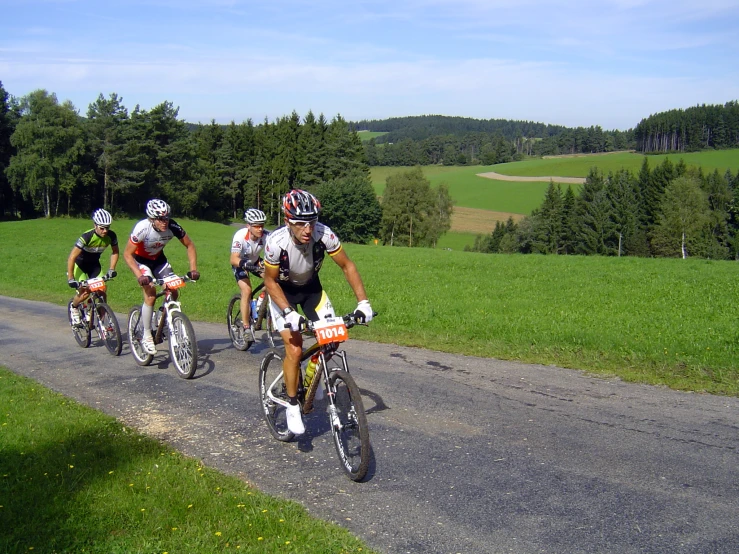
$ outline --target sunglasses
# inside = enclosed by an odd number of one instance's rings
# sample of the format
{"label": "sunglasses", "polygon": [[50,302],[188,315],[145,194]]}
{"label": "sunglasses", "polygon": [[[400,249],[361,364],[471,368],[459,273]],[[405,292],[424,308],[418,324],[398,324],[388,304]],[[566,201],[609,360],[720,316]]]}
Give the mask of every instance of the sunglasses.
{"label": "sunglasses", "polygon": [[109,230],[110,228],[110,226],[102,225],[95,225],[99,228],[97,229],[105,230]]}
{"label": "sunglasses", "polygon": [[163,217],[156,217],[155,220],[161,222],[168,222],[170,218],[169,217],[165,217],[161,216]]}
{"label": "sunglasses", "polygon": [[306,221],[304,220],[294,220],[290,219],[292,220],[288,220],[290,224],[295,226],[304,228],[315,225],[317,221],[316,219]]}

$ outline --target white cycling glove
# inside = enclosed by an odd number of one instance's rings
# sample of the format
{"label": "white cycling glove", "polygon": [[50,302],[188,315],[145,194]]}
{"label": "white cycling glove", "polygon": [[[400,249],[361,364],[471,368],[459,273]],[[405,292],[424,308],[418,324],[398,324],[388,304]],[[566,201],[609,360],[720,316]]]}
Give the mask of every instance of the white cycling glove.
{"label": "white cycling glove", "polygon": [[284,318],[286,323],[290,328],[294,332],[299,332],[302,320],[304,319],[298,312],[293,310],[288,313]]}
{"label": "white cycling glove", "polygon": [[361,320],[360,322],[365,323],[369,323],[372,319],[373,315],[373,311],[370,304],[369,300],[364,300],[359,302],[354,314],[357,318]]}

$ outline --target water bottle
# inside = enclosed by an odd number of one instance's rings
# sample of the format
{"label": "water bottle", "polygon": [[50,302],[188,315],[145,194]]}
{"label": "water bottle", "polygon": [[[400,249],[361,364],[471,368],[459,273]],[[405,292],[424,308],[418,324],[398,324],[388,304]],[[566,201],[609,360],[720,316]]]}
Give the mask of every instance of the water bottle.
{"label": "water bottle", "polygon": [[318,359],[318,355],[315,355],[310,358],[310,360],[305,370],[304,383],[304,387],[307,388],[309,387],[314,377]]}
{"label": "water bottle", "polygon": [[265,294],[265,293],[266,292],[262,291],[259,296],[256,305],[256,313],[258,313],[264,300]]}
{"label": "water bottle", "polygon": [[255,300],[251,300],[251,319],[256,322],[257,314],[257,304]]}

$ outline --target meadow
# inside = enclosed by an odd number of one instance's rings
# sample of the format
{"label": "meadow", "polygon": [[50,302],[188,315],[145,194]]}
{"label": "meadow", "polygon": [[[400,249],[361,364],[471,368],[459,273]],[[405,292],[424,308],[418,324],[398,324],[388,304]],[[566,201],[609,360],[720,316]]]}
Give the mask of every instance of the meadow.
{"label": "meadow", "polygon": [[[344,248],[360,268],[373,308],[381,314],[369,327],[356,330],[356,338],[465,354],[576,368],[638,382],[667,385],[674,388],[732,395],[739,394],[738,340],[733,311],[739,300],[735,263],[729,261],[522,255],[494,255],[434,249],[418,249],[348,244]],[[75,240],[88,226],[85,220],[56,219],[0,223],[0,244],[4,245],[4,262],[0,269],[0,294],[66,304],[72,293],[66,283],[65,262]],[[224,323],[228,298],[237,290],[228,262],[230,240],[236,228],[207,222],[181,221],[198,248],[201,281],[184,289],[182,306],[192,319]],[[109,284],[110,302],[116,311],[126,313],[130,306],[141,302],[141,293],[127,266],[121,260],[118,279]],[[320,275],[338,312],[352,312],[357,303],[337,266],[327,261]],[[187,270],[185,248],[174,242],[166,250],[175,270]],[[124,243],[134,220],[116,220],[113,226]],[[33,244],[33,262],[29,262],[28,244]]]}
{"label": "meadow", "polygon": [[111,417],[80,404],[0,367],[0,490],[0,553],[54,552],[121,553],[185,553],[242,552],[281,553],[372,552],[344,528],[312,518],[300,504],[269,497],[238,478],[223,475],[157,441],[137,433]]}
{"label": "meadow", "polygon": [[[527,215],[540,206],[549,183],[547,178],[539,182],[519,182],[497,180],[476,176],[480,173],[495,172],[506,175],[532,177],[539,176],[586,177],[591,167],[598,167],[605,175],[623,168],[638,174],[645,156],[641,154],[626,152],[619,153],[539,158],[490,166],[422,166],[424,176],[435,186],[446,183],[456,206]],[[652,169],[668,158],[675,164],[682,158],[687,165],[702,167],[705,174],[717,170],[722,174],[729,168],[734,173],[739,172],[739,149],[690,153],[646,156]],[[372,167],[371,172],[372,184],[378,196],[382,196],[388,176],[407,169],[402,167]],[[579,185],[572,185],[576,193]],[[569,185],[562,184],[562,191]]]}

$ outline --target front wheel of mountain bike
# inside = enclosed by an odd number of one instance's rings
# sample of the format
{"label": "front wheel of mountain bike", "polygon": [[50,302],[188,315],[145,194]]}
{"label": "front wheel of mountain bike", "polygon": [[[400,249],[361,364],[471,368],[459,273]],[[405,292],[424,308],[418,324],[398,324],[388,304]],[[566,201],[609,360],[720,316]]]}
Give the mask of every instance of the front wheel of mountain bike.
{"label": "front wheel of mountain bike", "polygon": [[128,341],[131,352],[137,364],[143,366],[148,366],[152,361],[154,356],[146,351],[142,343],[145,332],[141,315],[141,306],[135,306],[129,311],[128,320]]}
{"label": "front wheel of mountain bike", "polygon": [[344,471],[353,481],[360,481],[367,475],[370,459],[370,448],[369,431],[360,391],[353,378],[349,373],[343,370],[334,370],[329,375],[329,384],[328,388],[333,397],[329,407],[330,424],[335,446]]}
{"label": "front wheel of mountain bike", "polygon": [[186,379],[192,378],[196,370],[197,364],[198,352],[197,343],[194,330],[188,317],[184,313],[178,312],[174,312],[171,318],[171,326],[168,333],[170,354],[179,376]]}
{"label": "front wheel of mountain bike", "polygon": [[121,353],[122,347],[122,337],[117,319],[113,311],[107,303],[102,302],[97,305],[97,332],[111,355],[117,356]]}
{"label": "front wheel of mountain bike", "polygon": [[84,310],[82,303],[78,308],[80,311],[81,322],[77,325],[73,324],[70,312],[72,304],[71,300],[68,305],[68,315],[69,323],[76,341],[80,347],[86,348],[90,345],[91,339],[91,332],[87,322],[87,314]]}
{"label": "front wheel of mountain bike", "polygon": [[291,441],[295,435],[288,430],[286,407],[276,402],[269,397],[268,391],[275,397],[286,402],[289,401],[283,376],[282,359],[275,351],[269,351],[262,360],[259,373],[259,388],[263,414],[273,437],[278,440],[284,442]]}

